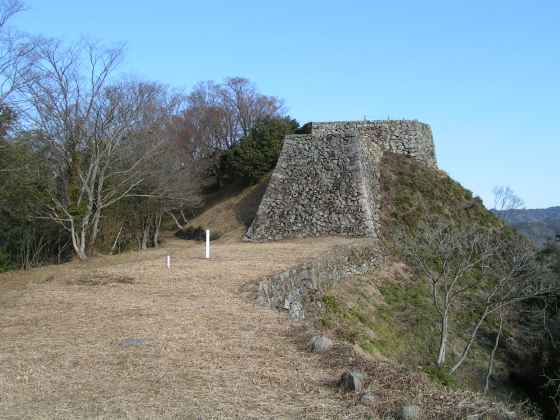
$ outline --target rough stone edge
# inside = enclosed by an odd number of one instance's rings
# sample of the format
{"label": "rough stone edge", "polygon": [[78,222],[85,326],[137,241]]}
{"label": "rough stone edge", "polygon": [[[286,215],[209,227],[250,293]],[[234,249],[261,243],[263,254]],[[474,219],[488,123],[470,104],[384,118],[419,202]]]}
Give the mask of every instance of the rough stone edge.
{"label": "rough stone edge", "polygon": [[[369,182],[377,182],[377,179],[369,179],[366,173],[365,151],[364,147],[378,147],[374,144],[366,145],[362,136],[357,136],[356,141],[352,142],[353,152],[358,164],[356,173],[354,173],[355,178],[361,193],[360,202],[363,212],[366,216],[366,224],[367,236],[373,238],[377,238],[377,233],[375,215],[375,206],[374,202],[375,198],[370,196],[370,189],[367,184]],[[380,157],[374,162],[369,163],[373,165],[378,165],[382,158]],[[382,157],[383,151],[380,151],[380,155]]]}
{"label": "rough stone edge", "polygon": [[260,238],[257,233],[257,229],[260,224],[260,219],[266,218],[266,214],[269,206],[269,198],[275,194],[275,180],[283,177],[283,174],[275,168],[282,166],[287,158],[287,154],[286,150],[291,147],[291,143],[301,141],[310,141],[313,135],[305,133],[306,134],[290,134],[285,136],[278,160],[272,173],[264,194],[259,205],[255,216],[249,227],[241,240],[248,242],[265,242],[272,240],[287,239],[285,238]]}
{"label": "rough stone edge", "polygon": [[370,239],[364,239],[345,245],[338,245],[328,252],[311,260],[265,278],[258,283],[258,287],[256,301],[258,305],[272,308],[278,310],[287,310],[291,320],[303,320],[307,311],[314,309],[320,309],[322,295],[327,289],[344,281],[354,274],[361,274],[380,268],[383,263],[383,257],[377,241]]}

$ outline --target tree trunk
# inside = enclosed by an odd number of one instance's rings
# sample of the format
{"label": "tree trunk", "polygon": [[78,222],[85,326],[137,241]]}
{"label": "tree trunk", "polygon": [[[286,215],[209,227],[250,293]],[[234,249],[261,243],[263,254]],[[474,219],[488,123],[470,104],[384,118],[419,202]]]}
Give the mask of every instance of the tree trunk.
{"label": "tree trunk", "polygon": [[84,243],[79,241],[77,242],[73,241],[73,247],[76,254],[80,260],[87,260],[87,254],[85,249],[85,245]]}
{"label": "tree trunk", "polygon": [[214,164],[214,167],[216,179],[216,183],[217,189],[221,189],[223,186],[222,174],[219,161],[218,159],[218,163]]}
{"label": "tree trunk", "polygon": [[441,329],[440,344],[437,361],[437,366],[440,367],[444,365],[446,357],[446,350],[448,338],[448,309],[446,308],[443,313],[441,319]]}
{"label": "tree trunk", "polygon": [[184,227],[184,226],[180,224],[178,219],[177,218],[173,213],[174,212],[170,211],[168,213],[171,217],[176,225],[178,229],[182,230]]}
{"label": "tree trunk", "polygon": [[71,222],[70,230],[71,236],[72,244],[74,251],[80,260],[87,260],[87,255],[85,249],[85,242],[81,239],[85,236],[83,229],[79,236],[75,228],[74,222]]}
{"label": "tree trunk", "polygon": [[150,235],[150,226],[149,221],[145,221],[143,231],[142,233],[141,250],[146,250],[148,247]]}
{"label": "tree trunk", "polygon": [[498,332],[496,336],[494,346],[491,353],[489,361],[483,389],[483,393],[485,394],[488,392],[490,379],[493,372],[495,357],[499,344],[503,329],[503,314],[500,309],[499,318],[499,327]]}
{"label": "tree trunk", "polygon": [[162,220],[162,213],[157,213],[154,217],[154,225],[153,242],[153,246],[158,248],[159,244],[160,231]]}
{"label": "tree trunk", "polygon": [[86,240],[87,236],[87,225],[82,225],[80,236],[79,247],[80,245],[80,255],[81,255],[85,256],[84,260],[85,259],[87,258],[87,248],[86,244],[87,244]]}
{"label": "tree trunk", "polygon": [[[185,226],[189,224],[190,223],[189,219],[187,219],[184,213],[184,210],[181,209],[180,212],[184,225]],[[192,210],[191,212],[191,217],[192,215]]]}
{"label": "tree trunk", "polygon": [[99,223],[101,215],[101,210],[99,207],[95,212],[93,217],[93,221],[90,238],[89,245],[90,249],[93,249],[95,245],[99,231]]}
{"label": "tree trunk", "polygon": [[60,240],[60,236],[57,241],[57,264],[61,264],[62,258],[62,250]]}
{"label": "tree trunk", "polygon": [[475,339],[482,324],[488,315],[489,311],[487,307],[477,323],[471,334],[471,336],[460,357],[456,364],[450,369],[450,374],[453,374],[462,364],[465,360]]}
{"label": "tree trunk", "polygon": [[124,224],[122,224],[117,234],[111,249],[111,254],[114,254],[115,250],[117,249],[118,241],[122,232],[123,228],[124,228]]}

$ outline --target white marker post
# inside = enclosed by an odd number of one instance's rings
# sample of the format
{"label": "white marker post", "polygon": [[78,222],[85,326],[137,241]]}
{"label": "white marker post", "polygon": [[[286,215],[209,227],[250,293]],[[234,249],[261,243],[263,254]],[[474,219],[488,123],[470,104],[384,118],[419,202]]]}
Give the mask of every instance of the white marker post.
{"label": "white marker post", "polygon": [[166,258],[166,263],[167,269],[171,269],[171,257],[168,255]]}
{"label": "white marker post", "polygon": [[209,259],[210,257],[210,230],[206,230],[206,242],[205,255],[206,259]]}

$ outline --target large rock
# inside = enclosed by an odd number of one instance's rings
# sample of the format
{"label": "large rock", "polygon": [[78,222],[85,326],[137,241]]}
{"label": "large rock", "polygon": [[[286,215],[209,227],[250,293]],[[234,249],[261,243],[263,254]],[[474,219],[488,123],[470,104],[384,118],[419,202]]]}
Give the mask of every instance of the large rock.
{"label": "large rock", "polygon": [[321,336],[316,336],[312,337],[310,341],[308,346],[310,351],[316,353],[322,353],[328,351],[333,345],[333,341],[329,338],[325,336],[319,335]]}
{"label": "large rock", "polygon": [[343,373],[339,381],[338,385],[341,390],[347,392],[353,392],[360,393],[363,389],[363,382],[365,378],[365,374],[363,372],[356,370],[351,370]]}

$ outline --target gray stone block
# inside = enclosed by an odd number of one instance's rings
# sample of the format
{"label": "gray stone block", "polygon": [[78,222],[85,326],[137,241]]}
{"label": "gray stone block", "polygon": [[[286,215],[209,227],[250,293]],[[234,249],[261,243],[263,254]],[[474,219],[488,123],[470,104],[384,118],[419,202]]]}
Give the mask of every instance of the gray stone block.
{"label": "gray stone block", "polygon": [[315,336],[310,339],[308,347],[310,351],[316,353],[323,353],[329,350],[333,345],[333,341],[329,338],[325,336]]}
{"label": "gray stone block", "polygon": [[303,307],[302,303],[298,302],[292,302],[289,307],[288,316],[289,319],[292,320],[297,321],[305,319],[304,307]]}

